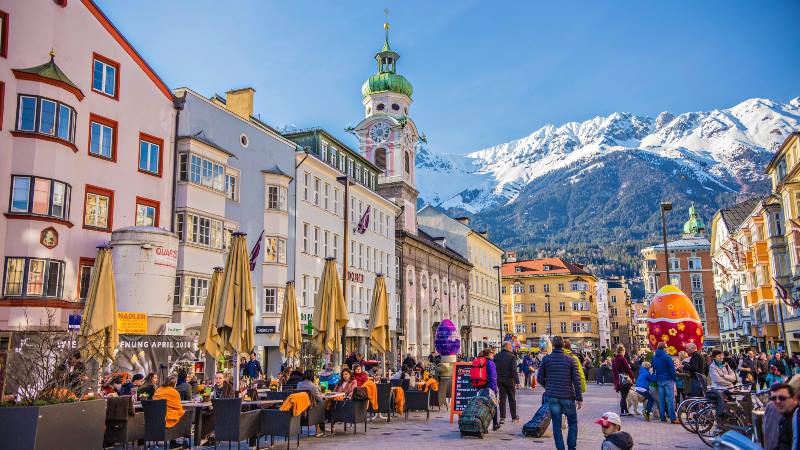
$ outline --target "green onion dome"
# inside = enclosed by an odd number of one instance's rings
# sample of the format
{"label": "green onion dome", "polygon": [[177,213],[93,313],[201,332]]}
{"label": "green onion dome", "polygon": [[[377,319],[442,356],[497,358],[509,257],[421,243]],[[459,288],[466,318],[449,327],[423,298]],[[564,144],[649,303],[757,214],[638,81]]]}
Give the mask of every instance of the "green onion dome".
{"label": "green onion dome", "polygon": [[362,86],[361,92],[364,97],[376,93],[388,91],[408,95],[406,96],[411,97],[413,93],[413,89],[412,85],[404,76],[390,72],[384,72],[372,75]]}

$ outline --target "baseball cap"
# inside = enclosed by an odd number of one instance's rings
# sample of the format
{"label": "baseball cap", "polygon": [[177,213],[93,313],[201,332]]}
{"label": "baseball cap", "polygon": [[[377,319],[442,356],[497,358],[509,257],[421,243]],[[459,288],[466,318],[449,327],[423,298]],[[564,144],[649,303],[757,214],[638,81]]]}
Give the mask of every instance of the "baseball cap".
{"label": "baseball cap", "polygon": [[601,419],[597,420],[596,423],[601,425],[606,426],[610,423],[614,424],[621,427],[622,425],[620,416],[616,413],[612,412],[605,412]]}

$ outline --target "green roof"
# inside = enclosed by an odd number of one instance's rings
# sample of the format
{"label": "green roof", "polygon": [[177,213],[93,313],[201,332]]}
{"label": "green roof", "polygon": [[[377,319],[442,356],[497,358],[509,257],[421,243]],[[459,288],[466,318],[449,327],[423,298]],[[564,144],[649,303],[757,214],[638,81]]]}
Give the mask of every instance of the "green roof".
{"label": "green roof", "polygon": [[685,235],[700,235],[704,233],[706,229],[706,227],[702,219],[699,218],[696,212],[694,204],[690,204],[689,212],[690,218],[684,225],[683,231]]}
{"label": "green roof", "polygon": [[54,60],[54,54],[51,52],[51,58],[49,62],[36,66],[24,69],[14,69],[18,72],[28,73],[40,76],[68,84],[69,85],[80,91],[80,90],[66,75],[56,64]]}
{"label": "green roof", "polygon": [[389,91],[404,94],[411,98],[413,92],[413,88],[411,84],[406,78],[401,75],[390,72],[373,74],[362,86],[362,95],[365,96],[375,93]]}

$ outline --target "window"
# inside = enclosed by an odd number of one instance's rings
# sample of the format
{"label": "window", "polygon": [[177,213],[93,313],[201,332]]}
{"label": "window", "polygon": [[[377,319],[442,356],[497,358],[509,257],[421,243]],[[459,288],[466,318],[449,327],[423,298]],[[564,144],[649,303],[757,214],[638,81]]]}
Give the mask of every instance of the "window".
{"label": "window", "polygon": [[543,292],[548,293],[550,292],[550,288],[549,284],[544,284],[543,287]]}
{"label": "window", "polygon": [[332,255],[338,262],[339,258],[339,235],[334,233],[333,238],[333,253]]}
{"label": "window", "polygon": [[278,313],[278,306],[283,299],[285,290],[284,288],[276,287],[264,287],[265,298],[265,302],[264,313]]}
{"label": "window", "polygon": [[328,150],[329,148],[327,143],[322,143],[321,150],[321,159],[326,162],[328,161]]}
{"label": "window", "polygon": [[176,229],[180,239],[185,242],[195,244],[214,249],[222,249],[225,247],[226,233],[223,222],[219,220],[188,213],[179,213],[176,217],[177,224]]}
{"label": "window", "polygon": [[544,306],[544,312],[549,312],[551,308],[550,307],[550,303],[545,303]]}
{"label": "window", "polygon": [[302,252],[304,253],[308,253],[309,249],[309,224],[307,223],[303,223],[303,237]]}
{"label": "window", "polygon": [[160,205],[158,201],[151,200],[140,197],[136,197],[136,220],[135,222],[136,226],[144,226],[159,227],[159,213]]}
{"label": "window", "polygon": [[55,260],[23,257],[7,257],[5,261],[5,271],[3,292],[6,297],[58,298],[62,297],[64,269],[64,262]]}
{"label": "window", "polygon": [[330,187],[329,183],[325,183],[324,186],[324,195],[323,199],[324,199],[323,207],[327,212],[329,209],[329,195]]}
{"label": "window", "polygon": [[163,140],[140,132],[139,145],[139,171],[154,175],[161,176],[161,150],[163,146]]}
{"label": "window", "polygon": [[95,53],[93,60],[92,90],[99,93],[115,99],[119,98],[118,94],[119,76],[119,63]]}
{"label": "window", "polygon": [[529,284],[529,291],[530,293],[534,293],[536,292],[535,285],[531,284],[530,286]]}
{"label": "window", "polygon": [[530,306],[530,311],[531,313],[535,313],[536,311],[536,305],[535,303],[531,303]]}
{"label": "window", "polygon": [[515,332],[518,333],[524,333],[526,332],[526,328],[525,324],[516,324],[515,327]]}
{"label": "window", "polygon": [[51,179],[27,176],[12,176],[11,197],[9,208],[9,213],[16,213],[36,215],[68,220],[71,188],[68,184]]}
{"label": "window", "polygon": [[670,266],[670,270],[680,270],[680,260],[677,258],[670,258],[669,261]]}
{"label": "window", "polygon": [[237,186],[238,184],[236,175],[225,173],[225,190],[226,196],[229,200],[236,201],[238,200],[237,193]]}
{"label": "window", "polygon": [[[572,322],[571,329],[573,333],[589,333],[592,331],[591,322]],[[563,328],[562,331],[566,331]]]}
{"label": "window", "polygon": [[567,331],[567,323],[565,322],[561,322],[560,325],[561,333],[566,333]]}
{"label": "window", "polygon": [[513,293],[516,294],[520,294],[524,293],[524,285],[520,284],[517,284],[513,285]]}
{"label": "window", "polygon": [[83,224],[85,228],[99,229],[105,231],[111,231],[113,222],[113,191],[89,185],[85,186],[84,219]]}
{"label": "window", "polygon": [[693,302],[696,309],[698,313],[701,317],[705,317],[705,308],[704,299],[702,294],[698,294],[700,295],[693,295]]}
{"label": "window", "polygon": [[313,202],[315,206],[319,206],[320,204],[320,179],[315,177],[314,180],[314,189],[313,193],[314,195]]}
{"label": "window", "polygon": [[334,189],[334,196],[333,211],[335,215],[339,215],[339,190],[335,188]]}
{"label": "window", "polygon": [[[194,154],[184,154],[179,155],[179,173],[180,181],[187,181],[197,185],[211,189],[226,195],[230,198],[229,186],[225,169],[223,165]],[[233,196],[236,196],[235,176],[231,175],[234,184],[230,185],[233,189]]]}
{"label": "window", "polygon": [[96,157],[103,158],[116,162],[117,134],[117,122],[90,113],[90,126],[89,149],[89,154]]}
{"label": "window", "polygon": [[313,255],[315,256],[319,256],[319,248],[320,228],[318,227],[314,227],[313,232]]}
{"label": "window", "polygon": [[364,247],[362,243],[358,243],[358,265],[359,269],[363,269],[363,253]]}
{"label": "window", "polygon": [[265,261],[271,263],[275,263],[286,264],[286,239],[279,237],[265,237]]}
{"label": "window", "polygon": [[559,283],[558,286],[558,290],[559,292],[563,292],[564,290],[564,285],[563,283]]}
{"label": "window", "polygon": [[502,294],[506,294],[506,286],[502,286],[501,288],[501,292]]}
{"label": "window", "polygon": [[404,152],[404,167],[406,174],[410,174],[410,156],[408,152],[406,152],[408,151]]}
{"label": "window", "polygon": [[308,275],[302,275],[301,296],[301,301],[302,306],[306,306],[309,304],[308,301],[308,296],[309,284],[308,286],[309,279]]}
{"label": "window", "polygon": [[564,302],[559,302],[559,312],[560,310],[562,312],[566,310],[566,303]]}
{"label": "window", "polygon": [[692,273],[691,276],[691,288],[693,292],[701,292],[703,291],[702,280],[702,275],[697,273]]}
{"label": "window", "polygon": [[78,296],[80,301],[85,301],[88,293],[92,270],[94,265],[94,258],[80,258],[78,268]]}
{"label": "window", "polygon": [[0,11],[0,56],[6,59],[8,48],[8,37],[9,17],[8,12]]}
{"label": "window", "polygon": [[702,269],[701,258],[697,257],[692,257],[688,259],[688,269],[691,270],[700,270]]}
{"label": "window", "polygon": [[676,287],[680,288],[680,275],[678,274],[670,274],[670,284]]}
{"label": "window", "polygon": [[524,313],[525,311],[525,305],[522,303],[515,303],[513,307],[514,312],[517,313]]}
{"label": "window", "polygon": [[75,140],[75,129],[76,113],[73,107],[57,101],[43,97],[28,95],[19,95],[18,99],[17,120],[16,131],[39,134],[49,136],[59,140],[74,144]]}
{"label": "window", "polygon": [[590,303],[588,302],[573,302],[572,305],[572,309],[575,311],[590,311]]}
{"label": "window", "polygon": [[281,186],[267,185],[266,190],[267,209],[286,211],[287,209],[287,188]]}
{"label": "window", "polygon": [[186,277],[184,284],[185,288],[183,305],[193,307],[203,307],[207,298],[209,281],[208,279],[193,277]]}

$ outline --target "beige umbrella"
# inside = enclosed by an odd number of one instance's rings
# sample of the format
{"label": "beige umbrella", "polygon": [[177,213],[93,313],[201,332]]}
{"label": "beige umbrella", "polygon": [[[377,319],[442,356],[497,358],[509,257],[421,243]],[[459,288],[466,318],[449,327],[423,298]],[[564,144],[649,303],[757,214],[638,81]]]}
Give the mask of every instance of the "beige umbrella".
{"label": "beige umbrella", "polygon": [[107,360],[113,360],[119,343],[119,338],[117,320],[117,309],[111,250],[111,246],[100,246],[98,250],[94,266],[91,273],[88,291],[84,308],[78,343],[84,360],[97,359],[99,367]]}
{"label": "beige umbrella", "polygon": [[234,357],[234,387],[238,389],[239,368],[237,354],[251,351],[254,347],[254,336],[253,319],[254,313],[249,263],[245,233],[235,232],[233,238],[220,285],[216,317],[214,323],[225,351],[232,352]]}
{"label": "beige umbrella", "polygon": [[302,342],[302,338],[300,322],[295,294],[295,285],[293,281],[289,281],[286,285],[280,323],[280,335],[279,350],[288,358],[292,358],[298,355],[301,349]]}
{"label": "beige umbrella", "polygon": [[223,344],[220,336],[214,324],[213,318],[217,316],[218,312],[219,303],[218,299],[223,275],[223,267],[215,267],[214,272],[211,279],[202,320],[199,342],[200,349],[217,361],[223,354]]}
{"label": "beige umbrella", "polygon": [[349,318],[347,307],[341,289],[337,272],[335,258],[327,257],[322,276],[321,285],[316,295],[313,319],[313,329],[312,342],[319,351],[331,353],[339,350],[341,346],[341,339],[340,332],[347,325]]}
{"label": "beige umbrella", "polygon": [[374,292],[371,306],[369,324],[370,329],[369,333],[372,347],[379,353],[384,354],[390,350],[391,344],[389,326],[389,314],[388,295],[385,282],[385,278],[382,274],[378,274],[375,278]]}

